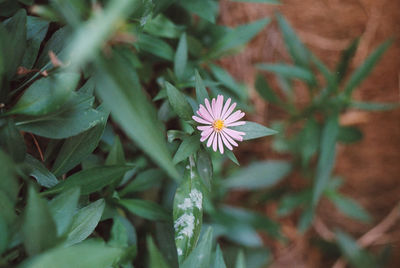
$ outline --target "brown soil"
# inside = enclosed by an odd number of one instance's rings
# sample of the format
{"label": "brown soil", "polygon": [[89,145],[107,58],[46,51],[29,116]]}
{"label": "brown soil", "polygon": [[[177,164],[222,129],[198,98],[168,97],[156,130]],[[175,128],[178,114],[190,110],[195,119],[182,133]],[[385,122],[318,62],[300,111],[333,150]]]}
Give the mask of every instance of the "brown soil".
{"label": "brown soil", "polygon": [[[376,46],[388,38],[395,37],[395,41],[370,76],[355,93],[355,97],[360,100],[382,102],[400,102],[400,43],[398,38],[400,31],[400,1],[388,0],[327,0],[323,1],[307,0],[285,0],[281,6],[232,2],[228,0],[221,1],[220,24],[234,26],[265,17],[272,17],[276,9],[283,13],[307,46],[330,67],[335,66],[341,51],[354,39],[361,36],[360,46],[352,63],[353,68],[359,65]],[[339,227],[350,233],[355,237],[360,237],[384,219],[400,199],[400,124],[400,109],[383,112],[368,112],[349,111],[340,118],[342,123],[359,126],[364,134],[364,139],[355,145],[340,146],[335,172],[345,178],[344,194],[355,198],[374,216],[372,224],[362,225],[345,217],[335,210],[329,203],[324,201],[320,204],[318,216],[323,228],[315,228],[304,235],[299,235],[295,230],[295,222],[288,220],[282,222],[284,231],[291,240],[287,246],[270,244],[275,255],[275,261],[271,267],[329,267],[336,261],[328,258],[310,242],[310,237],[329,235],[329,230]],[[239,55],[222,60],[221,63],[237,78],[244,81],[252,88],[255,75],[254,63],[271,62],[288,59],[277,25],[273,22],[249,44],[247,48]],[[400,229],[398,220],[390,229],[376,239],[375,244],[392,244],[390,267],[400,267]],[[254,120],[268,124],[278,116],[260,98],[253,90],[252,97],[257,112]],[[266,143],[262,154],[264,158],[270,158],[271,150]],[[303,88],[298,88],[297,94],[299,103],[304,101]]]}

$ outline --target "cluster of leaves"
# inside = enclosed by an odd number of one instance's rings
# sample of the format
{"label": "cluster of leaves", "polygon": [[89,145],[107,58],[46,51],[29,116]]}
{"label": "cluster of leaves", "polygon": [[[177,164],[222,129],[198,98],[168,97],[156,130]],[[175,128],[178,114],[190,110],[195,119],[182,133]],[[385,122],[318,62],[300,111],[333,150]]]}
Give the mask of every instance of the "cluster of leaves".
{"label": "cluster of leaves", "polygon": [[[371,217],[366,210],[352,199],[340,194],[339,189],[342,184],[342,179],[332,174],[335,164],[336,149],[338,143],[346,145],[359,141],[362,137],[362,131],[355,126],[340,125],[339,116],[350,109],[355,109],[371,111],[381,111],[393,109],[399,107],[399,103],[381,103],[361,102],[352,98],[353,92],[368,76],[391,43],[390,39],[383,43],[370,54],[362,64],[351,73],[349,73],[351,61],[357,50],[359,39],[355,40],[343,53],[335,69],[331,70],[309,50],[305,47],[289,24],[281,15],[277,14],[277,21],[283,36],[288,53],[293,63],[261,63],[257,65],[258,70],[273,74],[276,82],[280,89],[278,94],[261,72],[256,78],[255,87],[261,97],[276,107],[285,112],[287,116],[284,121],[276,121],[272,125],[278,132],[273,142],[273,148],[278,152],[293,155],[293,167],[300,171],[304,178],[306,186],[302,190],[286,189],[277,195],[280,201],[277,213],[281,216],[286,216],[296,210],[302,210],[298,223],[298,231],[303,232],[309,228],[315,215],[318,203],[322,196],[328,198],[338,210],[348,217],[364,222],[371,222]],[[338,245],[348,259],[357,267],[377,267],[372,257],[360,249],[353,239],[340,230],[336,233]],[[295,88],[301,84],[307,89],[309,96],[309,102],[303,103],[299,109],[295,97]]]}
{"label": "cluster of leaves", "polygon": [[[248,210],[221,205],[220,201],[229,190],[237,188],[256,189],[261,178],[268,187],[289,173],[290,165],[282,161],[261,162],[235,173],[228,180],[221,180],[226,171],[222,167],[226,157],[237,163],[234,154],[218,155],[199,143],[199,136],[191,117],[203,99],[222,94],[230,97],[244,110],[250,110],[246,88],[213,62],[220,57],[237,52],[270,22],[267,18],[232,29],[214,24],[219,2],[212,0],[195,1],[151,0],[66,1],[0,0],[0,7],[0,234],[0,267],[133,267],[133,263],[138,266],[164,267],[225,267],[224,256],[234,256],[238,251],[237,245],[253,247],[252,252],[239,253],[235,267],[259,267],[270,259],[256,230],[263,230],[276,237],[280,237],[278,225],[262,215]],[[246,133],[245,140],[276,134],[273,130],[249,121],[241,129]],[[214,241],[221,235],[234,242],[222,250]],[[206,224],[209,228],[202,228],[203,217]],[[204,234],[197,246],[202,229]]]}

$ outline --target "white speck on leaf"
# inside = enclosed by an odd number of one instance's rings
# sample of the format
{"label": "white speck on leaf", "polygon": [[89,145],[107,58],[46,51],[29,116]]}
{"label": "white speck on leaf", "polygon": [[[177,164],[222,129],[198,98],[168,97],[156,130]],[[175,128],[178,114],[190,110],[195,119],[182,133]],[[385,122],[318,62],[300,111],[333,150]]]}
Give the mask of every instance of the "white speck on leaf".
{"label": "white speck on leaf", "polygon": [[174,226],[175,231],[178,232],[178,237],[177,235],[176,239],[183,239],[184,237],[185,236],[189,238],[191,238],[193,234],[195,217],[194,216],[191,212],[190,214],[184,214],[175,221]]}
{"label": "white speck on leaf", "polygon": [[193,207],[192,202],[193,201],[189,198],[185,198],[183,203],[178,205],[178,209],[179,208],[183,210],[186,210]]}

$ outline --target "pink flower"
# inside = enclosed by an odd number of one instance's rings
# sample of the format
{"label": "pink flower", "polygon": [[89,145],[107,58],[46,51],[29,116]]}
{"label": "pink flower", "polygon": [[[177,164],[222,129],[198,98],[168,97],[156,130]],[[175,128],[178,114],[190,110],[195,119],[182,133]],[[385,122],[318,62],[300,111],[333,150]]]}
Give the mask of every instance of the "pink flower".
{"label": "pink flower", "polygon": [[193,120],[197,122],[206,125],[197,127],[201,132],[201,137],[200,141],[203,142],[208,139],[207,143],[207,147],[212,146],[213,150],[217,152],[217,146],[222,155],[224,151],[224,145],[230,150],[234,149],[232,146],[239,146],[235,141],[242,141],[245,133],[230,129],[227,127],[237,126],[245,124],[245,121],[238,121],[246,114],[239,110],[233,113],[234,108],[236,107],[236,103],[231,104],[231,97],[226,102],[224,106],[223,101],[223,95],[218,95],[217,99],[213,98],[210,105],[209,99],[205,99],[205,103],[206,109],[201,103],[197,112],[200,117],[192,116]]}

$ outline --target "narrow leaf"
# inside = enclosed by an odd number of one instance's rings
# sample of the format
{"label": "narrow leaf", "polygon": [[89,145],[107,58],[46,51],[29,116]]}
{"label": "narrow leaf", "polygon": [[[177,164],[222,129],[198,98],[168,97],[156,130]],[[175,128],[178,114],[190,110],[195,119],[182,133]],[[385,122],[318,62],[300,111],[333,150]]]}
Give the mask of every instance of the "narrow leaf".
{"label": "narrow leaf", "polygon": [[180,117],[185,120],[190,120],[193,113],[193,111],[184,94],[172,85],[170,83],[166,82],[165,84],[168,97],[168,99],[172,107],[179,117]]}
{"label": "narrow leaf", "polygon": [[201,240],[199,244],[194,250],[182,264],[180,267],[183,268],[199,268],[210,267],[211,257],[211,255],[213,231],[211,227],[209,227],[205,232],[203,235]]}
{"label": "narrow leaf", "polygon": [[267,101],[271,103],[276,104],[280,103],[281,101],[274,91],[268,83],[266,79],[260,74],[258,74],[256,78],[255,87],[257,91],[260,95],[262,97]]}
{"label": "narrow leaf", "polygon": [[259,124],[254,122],[246,121],[246,123],[245,124],[240,126],[232,127],[232,129],[243,132],[246,134],[243,136],[243,140],[249,140],[258,138],[266,136],[273,135],[277,133],[277,131],[270,129]]}
{"label": "narrow leaf", "polygon": [[149,268],[167,268],[169,267],[164,259],[164,258],[160,252],[157,248],[151,236],[148,236],[147,239],[147,246],[149,253]]}
{"label": "narrow leaf", "polygon": [[272,64],[268,64],[262,63],[257,65],[258,69],[274,73],[281,76],[289,78],[297,78],[307,82],[314,82],[315,78],[312,72],[304,68],[297,66],[290,65],[282,63]]}
{"label": "narrow leaf", "polygon": [[170,216],[165,209],[156,203],[150,201],[135,199],[122,199],[117,202],[129,211],[134,214],[145,219],[157,221],[166,221],[170,219]]}
{"label": "narrow leaf", "polygon": [[35,178],[39,185],[49,188],[54,186],[59,183],[58,182],[57,178],[44,166],[44,164],[29,154],[26,155],[25,163],[26,165],[29,169],[30,170],[29,175]]}
{"label": "narrow leaf", "polygon": [[221,249],[220,248],[219,244],[217,244],[215,256],[214,262],[212,268],[226,268],[226,266]]}
{"label": "narrow leaf", "polygon": [[182,161],[186,159],[190,156],[197,152],[200,146],[200,136],[196,135],[194,135],[184,138],[184,139],[178,148],[178,149],[173,158],[174,165],[175,164],[177,164]]}
{"label": "narrow leaf", "polygon": [[174,72],[179,81],[183,80],[186,67],[188,58],[188,50],[186,38],[186,34],[184,33],[183,33],[180,38],[177,49],[175,54],[174,63]]}
{"label": "narrow leaf", "polygon": [[201,77],[198,71],[196,69],[195,71],[195,82],[196,96],[198,104],[203,104],[205,103],[205,99],[209,99],[209,96],[204,84],[204,82]]}

